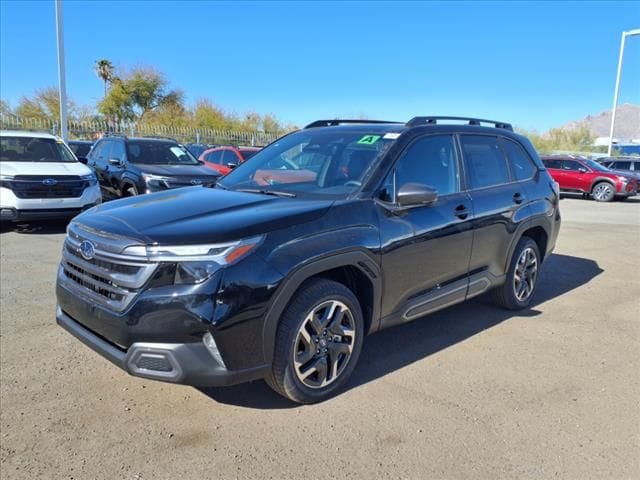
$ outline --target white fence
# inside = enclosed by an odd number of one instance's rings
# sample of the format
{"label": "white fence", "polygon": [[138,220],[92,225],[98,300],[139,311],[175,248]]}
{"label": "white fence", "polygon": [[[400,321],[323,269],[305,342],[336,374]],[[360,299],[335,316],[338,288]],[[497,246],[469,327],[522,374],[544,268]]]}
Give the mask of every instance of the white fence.
{"label": "white fence", "polygon": [[[154,136],[174,138],[183,143],[228,144],[251,146],[262,146],[272,142],[286,132],[270,132],[235,130],[224,130],[148,124],[139,124],[135,122],[87,121],[81,121],[69,120],[68,125],[69,139],[86,139],[93,140],[106,133],[117,133],[132,136]],[[0,128],[45,131],[55,134],[59,134],[60,126],[58,122],[48,119],[22,117],[11,114],[0,113]]]}

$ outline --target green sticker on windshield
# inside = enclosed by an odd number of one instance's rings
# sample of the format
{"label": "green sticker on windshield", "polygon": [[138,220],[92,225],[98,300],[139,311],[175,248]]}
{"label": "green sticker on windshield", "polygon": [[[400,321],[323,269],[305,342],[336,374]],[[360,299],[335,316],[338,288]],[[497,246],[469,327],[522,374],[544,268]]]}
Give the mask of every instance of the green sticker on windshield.
{"label": "green sticker on windshield", "polygon": [[376,143],[381,137],[378,135],[364,135],[357,143],[357,144],[370,145],[372,145]]}

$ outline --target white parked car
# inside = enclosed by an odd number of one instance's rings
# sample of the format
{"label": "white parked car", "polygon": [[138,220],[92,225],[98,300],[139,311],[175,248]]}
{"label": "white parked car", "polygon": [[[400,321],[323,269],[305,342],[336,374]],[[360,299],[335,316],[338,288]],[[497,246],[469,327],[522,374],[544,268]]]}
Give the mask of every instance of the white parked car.
{"label": "white parked car", "polygon": [[95,173],[87,166],[79,162],[67,145],[59,137],[46,133],[2,130],[0,134],[0,220],[15,221],[57,218],[69,218],[101,202],[101,194]]}

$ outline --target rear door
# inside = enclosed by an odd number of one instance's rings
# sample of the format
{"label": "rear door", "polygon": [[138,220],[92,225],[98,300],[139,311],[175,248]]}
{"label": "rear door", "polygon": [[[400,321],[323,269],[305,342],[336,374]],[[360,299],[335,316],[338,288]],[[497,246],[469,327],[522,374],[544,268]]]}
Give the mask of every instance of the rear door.
{"label": "rear door", "polygon": [[[474,217],[473,224],[473,246],[469,268],[470,272],[485,276],[493,282],[504,274],[508,260],[508,254],[513,238],[513,234],[521,221],[527,217],[528,201],[527,177],[530,172],[524,163],[518,174],[524,180],[518,181],[512,172],[502,146],[503,142],[511,141],[490,135],[463,134],[459,136],[467,175],[467,182],[473,206]],[[479,293],[476,289],[486,289],[487,285],[481,282],[469,288],[469,296]],[[523,161],[516,158],[516,149],[508,143],[515,163]]]}
{"label": "rear door", "polygon": [[562,169],[561,163],[561,159],[543,159],[543,163],[551,176],[559,185],[561,189],[566,189],[565,184],[565,175]]}

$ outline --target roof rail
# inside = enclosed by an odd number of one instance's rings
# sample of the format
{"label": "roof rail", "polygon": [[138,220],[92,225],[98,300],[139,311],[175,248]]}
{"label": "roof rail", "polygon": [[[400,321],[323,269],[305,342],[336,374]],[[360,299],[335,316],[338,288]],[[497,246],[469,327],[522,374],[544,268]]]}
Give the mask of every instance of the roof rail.
{"label": "roof rail", "polygon": [[311,123],[303,128],[306,129],[320,127],[335,126],[345,124],[397,124],[402,122],[389,121],[377,120],[355,119],[332,119],[330,120],[318,120]]}
{"label": "roof rail", "polygon": [[109,137],[121,137],[126,139],[127,137],[125,134],[117,132],[102,132],[102,137],[100,138]]}
{"label": "roof rail", "polygon": [[439,120],[449,120],[464,121],[468,122],[468,125],[474,125],[478,126],[482,123],[492,124],[496,128],[500,128],[513,131],[513,128],[511,124],[504,122],[490,120],[465,117],[443,116],[419,116],[413,118],[406,124],[408,127],[412,127],[422,125],[432,125],[437,124]]}
{"label": "roof rail", "polygon": [[139,138],[151,139],[166,140],[169,140],[178,143],[179,143],[176,139],[171,137],[165,136],[150,135],[146,135]]}

